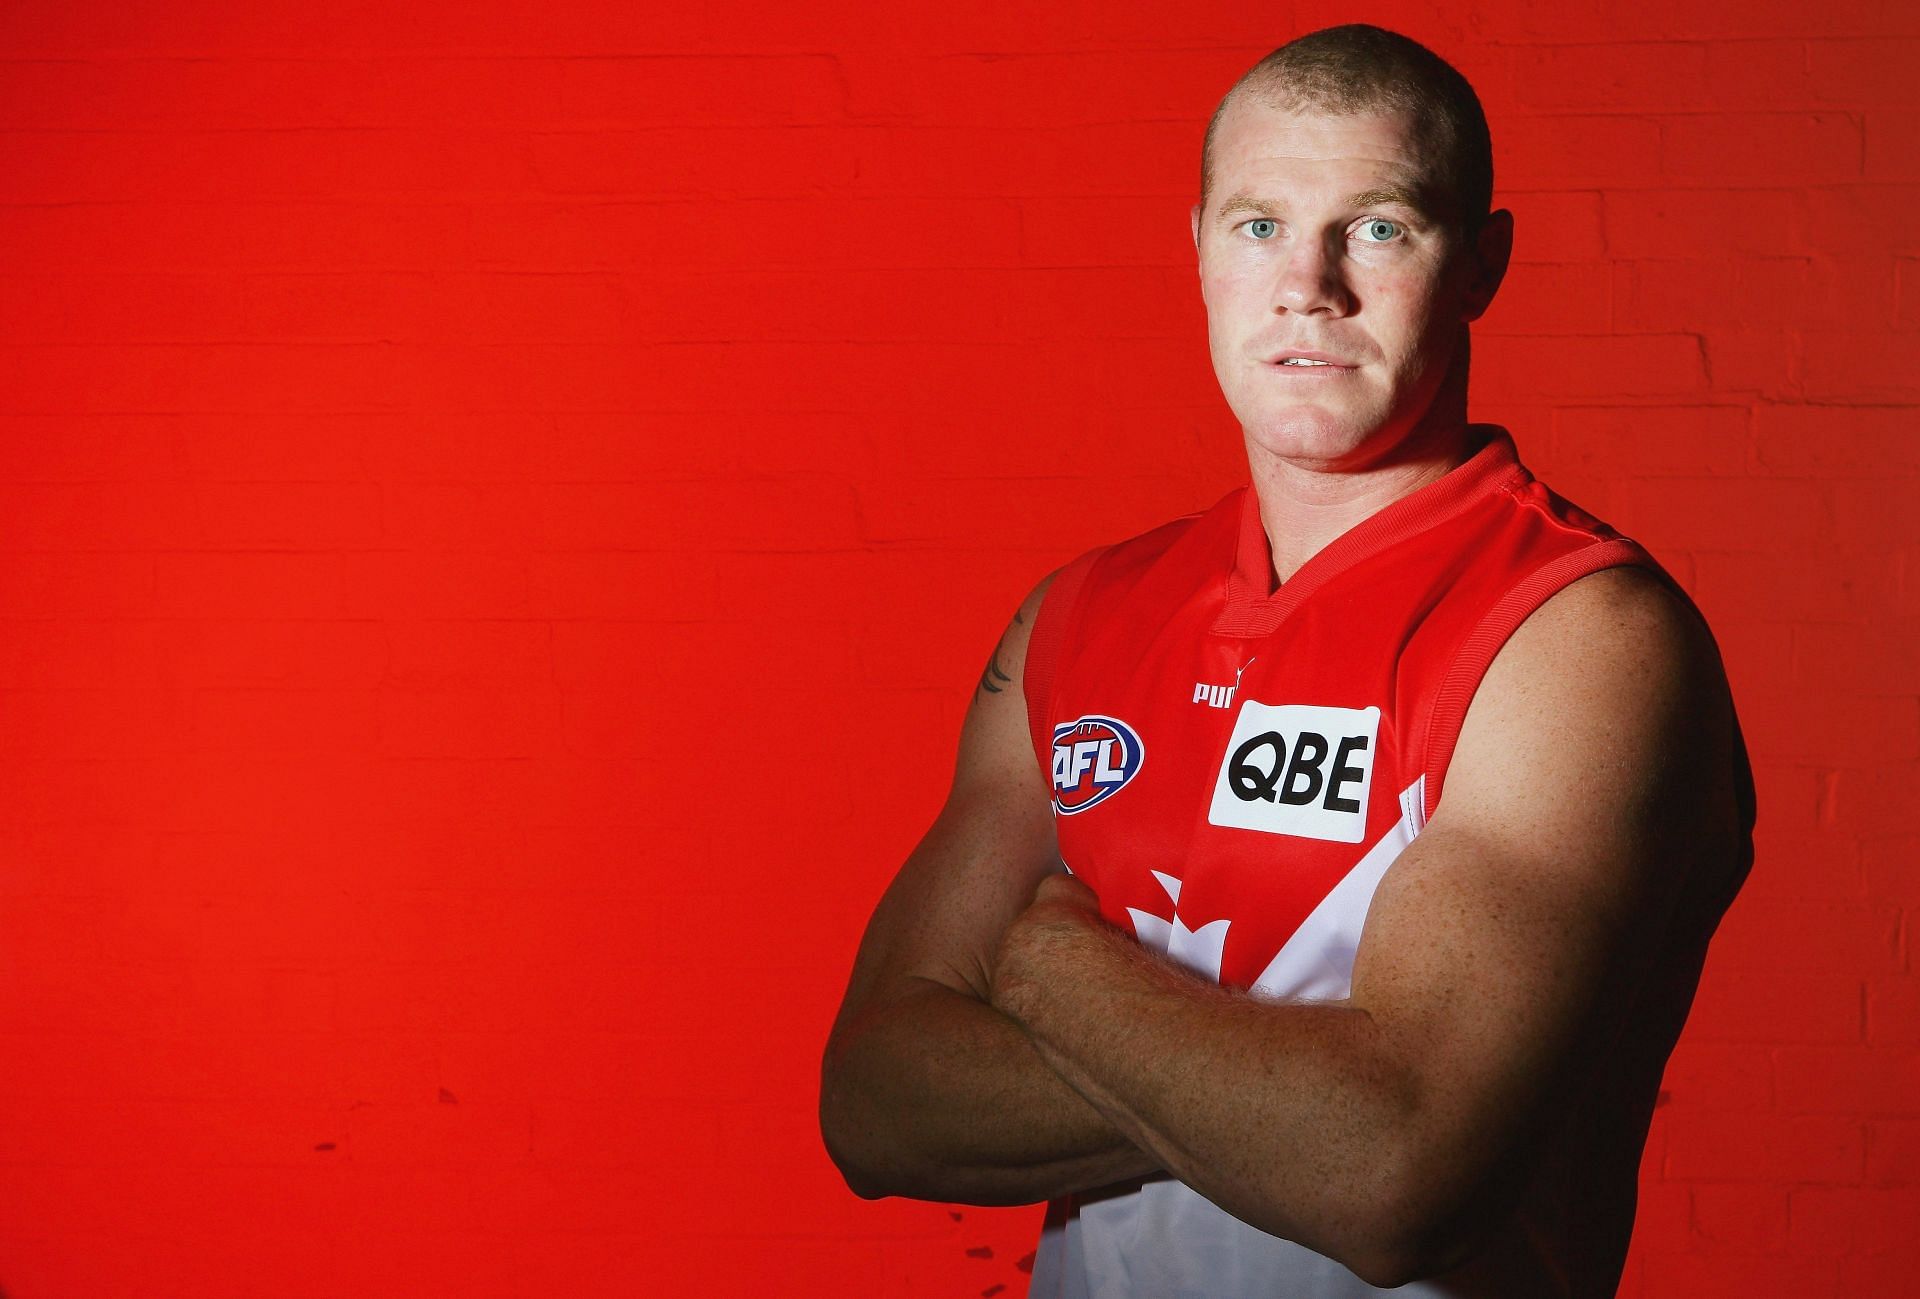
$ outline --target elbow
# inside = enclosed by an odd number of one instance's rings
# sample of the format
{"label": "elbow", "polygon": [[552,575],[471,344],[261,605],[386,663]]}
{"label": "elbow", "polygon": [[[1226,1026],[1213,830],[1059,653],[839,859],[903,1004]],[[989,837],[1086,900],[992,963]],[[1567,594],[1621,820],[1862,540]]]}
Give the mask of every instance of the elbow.
{"label": "elbow", "polygon": [[864,1128],[857,1106],[847,1104],[844,1087],[837,1086],[830,1060],[824,1071],[818,1109],[819,1130],[826,1153],[850,1191],[861,1199],[874,1200],[895,1193],[872,1162],[860,1138]]}
{"label": "elbow", "polygon": [[1345,1246],[1337,1246],[1333,1256],[1367,1285],[1380,1289],[1392,1289],[1435,1277],[1463,1262],[1469,1251],[1464,1243],[1449,1239],[1447,1234],[1406,1219],[1380,1222],[1359,1232]]}
{"label": "elbow", "polygon": [[1316,1248],[1336,1260],[1368,1285],[1380,1289],[1392,1289],[1434,1277],[1458,1267],[1472,1255],[1484,1238],[1478,1204],[1457,1199],[1457,1184],[1408,1163],[1390,1160],[1372,1170],[1367,1180],[1348,1184],[1329,1209],[1328,1220],[1341,1224]]}
{"label": "elbow", "polygon": [[936,1198],[919,1185],[908,1151],[888,1139],[889,1123],[880,1100],[860,1085],[858,1071],[831,1045],[823,1063],[818,1109],[818,1125],[824,1149],[850,1192],[862,1199],[875,1200],[892,1196]]}

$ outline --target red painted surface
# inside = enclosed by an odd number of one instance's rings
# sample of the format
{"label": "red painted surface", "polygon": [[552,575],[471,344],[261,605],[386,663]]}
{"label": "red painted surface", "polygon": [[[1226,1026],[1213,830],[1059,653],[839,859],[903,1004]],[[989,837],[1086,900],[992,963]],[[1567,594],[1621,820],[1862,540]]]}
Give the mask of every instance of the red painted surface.
{"label": "red painted surface", "polygon": [[[1240,69],[1296,32],[1359,15],[1236,3],[1029,6],[517,4],[298,6],[19,1],[0,11],[0,1279],[8,1299],[160,1296],[1018,1295],[1038,1212],[859,1201],[841,1188],[812,1126],[816,1057],[866,910],[940,800],[967,691],[1006,614],[1035,577],[1082,549],[1215,501],[1239,473],[1238,437],[1210,379],[1186,228],[1204,116]],[[1717,945],[1653,1132],[1627,1295],[1906,1296],[1920,1267],[1920,838],[1913,829],[1919,767],[1920,15],[1884,1],[1492,4],[1453,20],[1400,0],[1363,15],[1432,43],[1480,87],[1496,133],[1498,200],[1518,214],[1518,265],[1476,338],[1476,416],[1507,423],[1541,476],[1649,546],[1695,592],[1720,632],[1759,771],[1759,862]]]}

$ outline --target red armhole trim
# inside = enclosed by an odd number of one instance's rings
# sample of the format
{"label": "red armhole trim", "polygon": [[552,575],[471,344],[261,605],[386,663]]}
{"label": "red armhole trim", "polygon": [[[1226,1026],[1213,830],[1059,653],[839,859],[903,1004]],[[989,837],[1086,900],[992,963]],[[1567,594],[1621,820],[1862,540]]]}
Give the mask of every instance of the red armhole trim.
{"label": "red armhole trim", "polygon": [[1430,818],[1440,801],[1442,783],[1467,710],[1491,662],[1516,629],[1551,596],[1581,577],[1611,567],[1641,566],[1662,572],[1648,553],[1635,542],[1623,538],[1595,543],[1542,566],[1507,593],[1462,645],[1440,686],[1429,721],[1422,772],[1425,778],[1425,815]]}
{"label": "red armhole trim", "polygon": [[1028,642],[1022,682],[1031,739],[1042,776],[1050,782],[1052,734],[1049,712],[1059,649],[1094,560],[1103,548],[1085,553],[1059,570],[1043,597]]}

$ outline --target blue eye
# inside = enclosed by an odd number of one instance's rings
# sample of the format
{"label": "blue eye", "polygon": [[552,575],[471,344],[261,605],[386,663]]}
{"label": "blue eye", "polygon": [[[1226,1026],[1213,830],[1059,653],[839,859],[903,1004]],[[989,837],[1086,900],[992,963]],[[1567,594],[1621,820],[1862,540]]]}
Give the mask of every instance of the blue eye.
{"label": "blue eye", "polygon": [[1371,218],[1364,222],[1361,229],[1368,233],[1368,242],[1389,242],[1401,229],[1396,223],[1380,218]]}
{"label": "blue eye", "polygon": [[1262,218],[1248,222],[1246,228],[1249,235],[1258,240],[1264,240],[1272,237],[1277,231],[1277,224],[1274,220]]}

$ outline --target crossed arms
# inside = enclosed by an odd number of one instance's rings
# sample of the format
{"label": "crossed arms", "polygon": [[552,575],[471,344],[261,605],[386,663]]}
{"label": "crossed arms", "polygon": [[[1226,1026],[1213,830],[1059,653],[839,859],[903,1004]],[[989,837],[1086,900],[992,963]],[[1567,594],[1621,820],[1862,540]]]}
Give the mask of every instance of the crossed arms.
{"label": "crossed arms", "polygon": [[1624,568],[1587,576],[1553,597],[1512,636],[1470,706],[1433,819],[1384,876],[1369,911],[1345,1003],[1270,1003],[1196,979],[1101,920],[1091,891],[1060,872],[1046,790],[1033,763],[1019,676],[1045,582],[1029,596],[1003,639],[964,724],[955,781],[944,809],[875,908],[825,1053],[820,1119],[828,1150],[855,1192],[994,1204],[1032,1202],[1164,1169],[1242,1220],[1336,1258],[1374,1285],[1395,1285],[1458,1263],[1503,1210],[1528,1165],[1553,1096],[1622,1029],[1636,989],[1672,946],[1665,936],[1723,902],[1743,863],[1730,751],[1733,724],[1717,654],[1698,618],[1651,574]]}

